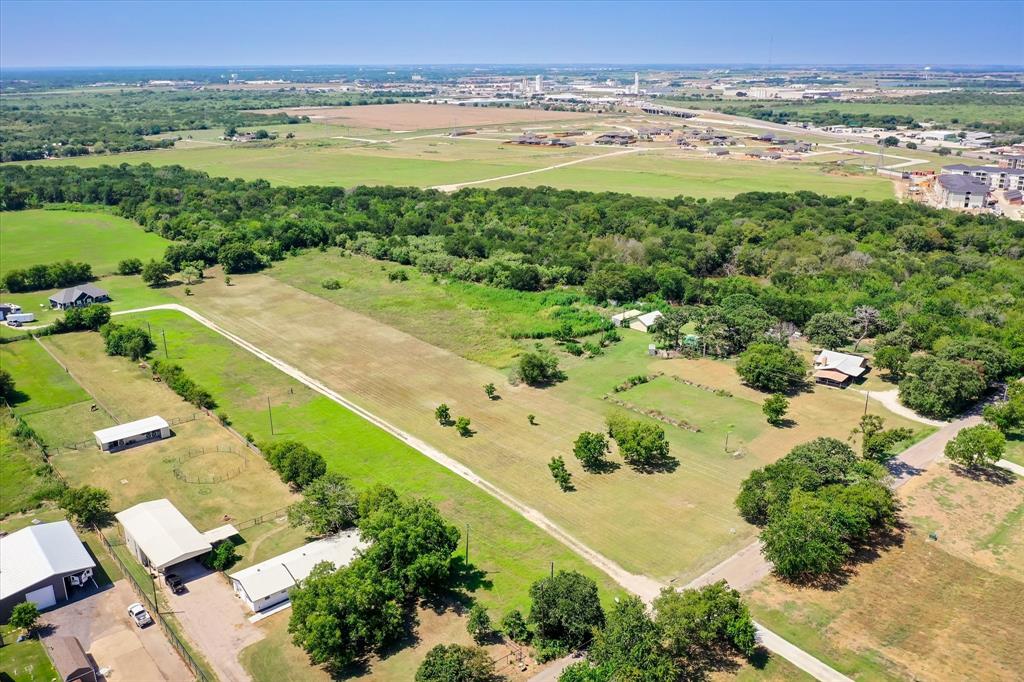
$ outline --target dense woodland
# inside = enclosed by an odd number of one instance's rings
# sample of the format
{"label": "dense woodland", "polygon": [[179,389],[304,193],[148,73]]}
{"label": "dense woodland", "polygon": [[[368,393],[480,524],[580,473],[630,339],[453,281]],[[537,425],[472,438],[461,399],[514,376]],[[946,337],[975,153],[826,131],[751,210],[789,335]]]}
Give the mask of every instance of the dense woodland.
{"label": "dense woodland", "polygon": [[[220,263],[228,273],[256,271],[300,249],[336,247],[413,266],[428,274],[526,291],[571,287],[598,303],[646,301],[705,309],[718,305],[717,324],[746,329],[725,340],[716,354],[738,354],[770,328],[799,327],[826,347],[841,347],[866,335],[909,352],[961,350],[964,340],[983,339],[1000,349],[1000,360],[989,363],[986,385],[1024,367],[1024,224],[988,216],[973,216],[892,201],[877,202],[809,193],[751,193],[710,201],[689,198],[657,199],[610,193],[597,194],[541,188],[467,189],[451,194],[413,188],[272,187],[269,183],[223,179],[180,167],[121,166],[92,169],[5,166],[0,169],[2,205],[7,211],[65,202],[104,204],[174,242],[165,256],[175,270],[191,262]],[[867,309],[864,325],[845,325],[840,318]],[[894,362],[894,379],[915,362]],[[978,391],[951,400],[959,406]]]}
{"label": "dense woodland", "polygon": [[280,113],[258,113],[247,110],[292,106],[347,105],[395,103],[403,93],[369,93],[361,95],[342,93],[308,93],[303,90],[273,91],[157,91],[132,89],[109,93],[76,93],[5,96],[3,102],[4,113],[0,125],[0,158],[3,162],[144,150],[173,146],[172,135],[162,139],[149,139],[145,137],[175,131],[296,123],[307,119]]}

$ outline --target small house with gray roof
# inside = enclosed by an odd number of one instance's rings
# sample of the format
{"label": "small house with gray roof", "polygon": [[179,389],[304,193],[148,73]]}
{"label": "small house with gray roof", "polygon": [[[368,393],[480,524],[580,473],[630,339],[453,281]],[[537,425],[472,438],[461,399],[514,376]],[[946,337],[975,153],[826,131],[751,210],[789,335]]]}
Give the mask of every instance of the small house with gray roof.
{"label": "small house with gray roof", "polygon": [[87,283],[59,291],[48,299],[51,307],[62,310],[75,307],[82,307],[97,303],[106,302],[110,300],[108,292],[92,284]]}

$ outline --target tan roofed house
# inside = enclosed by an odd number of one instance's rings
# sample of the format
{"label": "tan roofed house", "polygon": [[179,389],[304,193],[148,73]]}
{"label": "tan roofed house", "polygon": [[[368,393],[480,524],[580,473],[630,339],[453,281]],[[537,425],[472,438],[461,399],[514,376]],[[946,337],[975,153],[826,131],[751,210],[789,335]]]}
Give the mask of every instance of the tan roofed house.
{"label": "tan roofed house", "polygon": [[814,359],[815,381],[821,384],[844,388],[852,382],[865,374],[869,369],[866,358],[851,354],[828,350],[822,350]]}
{"label": "tan roofed house", "polygon": [[653,311],[641,315],[629,322],[629,327],[635,330],[645,332],[650,332],[652,328],[663,316],[660,311]]}

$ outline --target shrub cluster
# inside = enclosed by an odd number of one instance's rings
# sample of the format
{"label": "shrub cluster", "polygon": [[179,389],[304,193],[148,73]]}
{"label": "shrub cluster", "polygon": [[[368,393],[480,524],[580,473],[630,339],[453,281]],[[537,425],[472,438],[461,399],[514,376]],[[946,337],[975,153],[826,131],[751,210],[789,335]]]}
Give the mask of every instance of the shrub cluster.
{"label": "shrub cluster", "polygon": [[156,347],[149,333],[140,327],[121,325],[113,322],[109,322],[100,329],[105,345],[105,350],[108,355],[128,357],[133,360],[139,360],[147,356]]}
{"label": "shrub cluster", "polygon": [[217,407],[217,403],[211,394],[186,375],[184,369],[179,365],[158,359],[154,359],[151,364],[152,372],[158,376],[176,393],[186,401],[200,408],[209,410]]}
{"label": "shrub cluster", "polygon": [[76,263],[66,260],[61,262],[34,265],[26,269],[13,269],[4,274],[2,281],[2,287],[7,291],[14,293],[43,290],[61,287],[68,287],[87,282],[93,279],[93,273],[90,265],[82,262]]}
{"label": "shrub cluster", "polygon": [[261,444],[260,448],[271,467],[278,472],[282,480],[300,489],[304,488],[325,474],[327,467],[323,456],[299,442],[295,441],[275,441],[277,442]]}

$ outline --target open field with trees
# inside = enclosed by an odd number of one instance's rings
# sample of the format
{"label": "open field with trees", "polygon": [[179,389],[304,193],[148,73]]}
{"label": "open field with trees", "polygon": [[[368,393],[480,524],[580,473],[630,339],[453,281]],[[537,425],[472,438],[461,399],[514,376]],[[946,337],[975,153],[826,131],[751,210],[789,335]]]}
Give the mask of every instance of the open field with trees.
{"label": "open field with trees", "polygon": [[311,121],[396,131],[424,130],[523,123],[535,124],[556,121],[569,121],[594,118],[593,114],[498,107],[475,107],[441,104],[400,103],[351,107],[290,107],[279,109],[267,109],[246,113],[275,114],[285,114],[295,117],[308,117]]}
{"label": "open field with trees", "polygon": [[1024,504],[1024,480],[1008,475],[987,480],[969,477],[941,463],[922,476],[909,482],[899,493],[904,505],[902,516],[907,525],[896,542],[877,548],[878,556],[858,555],[840,582],[827,590],[819,586],[794,587],[771,577],[747,594],[754,614],[765,625],[846,674],[859,679],[910,679],[923,676],[938,679],[966,677],[1012,680],[1022,665],[1022,634],[1012,614],[1023,608],[1021,554],[1024,549],[1024,526],[1019,522]]}
{"label": "open field with trees", "polygon": [[[733,434],[732,446],[745,452],[737,459],[723,450],[730,417],[700,421],[701,434],[665,425],[673,456],[680,458],[678,471],[646,475],[626,467],[606,477],[579,473],[578,464],[570,463],[577,491],[565,496],[551,481],[544,465],[553,454],[571,455],[573,442],[581,431],[603,431],[605,414],[621,410],[601,398],[629,375],[689,367],[692,360],[656,361],[646,355],[647,336],[626,330],[624,340],[593,359],[579,359],[558,353],[569,379],[547,390],[509,385],[504,375],[338,306],[325,317],[323,300],[259,276],[238,278],[231,287],[201,288],[188,303],[221,325],[324,382],[347,397],[444,450],[518,498],[542,510],[588,544],[632,570],[666,577],[694,576],[750,539],[752,530],[738,519],[730,504],[739,482],[751,469],[782,455],[788,442],[824,430],[846,439],[864,407],[861,397],[825,389],[795,400],[792,416],[797,426],[780,434],[760,417],[760,398],[750,389],[735,403],[740,414],[757,413],[749,435],[753,448]],[[433,409],[443,401],[451,406],[452,416],[470,416],[475,435],[465,439],[436,425]],[[661,398],[656,407],[671,413],[674,404],[701,405],[704,392],[665,378],[656,380],[680,389]],[[649,520],[675,514],[681,523],[651,528]],[[500,400],[489,400],[481,387],[495,382]],[[616,510],[597,525],[594,520],[594,509]],[[338,333],[349,339],[343,347],[329,341]],[[802,415],[830,415],[824,425]],[[290,329],[286,338],[276,333],[284,324]],[[632,531],[637,525],[650,528],[642,535]],[[537,426],[530,426],[527,415],[535,414]],[[722,376],[736,376],[726,364]],[[906,423],[890,414],[893,425]],[[437,376],[449,377],[439,386]]]}
{"label": "open field with trees", "polygon": [[32,265],[52,263],[65,260],[80,261],[90,264],[94,275],[113,274],[120,260],[132,257],[145,260],[161,257],[168,243],[165,239],[142,230],[136,223],[114,215],[88,210],[33,210],[0,213],[0,239],[3,243],[4,255],[1,275],[13,269],[24,269]]}

